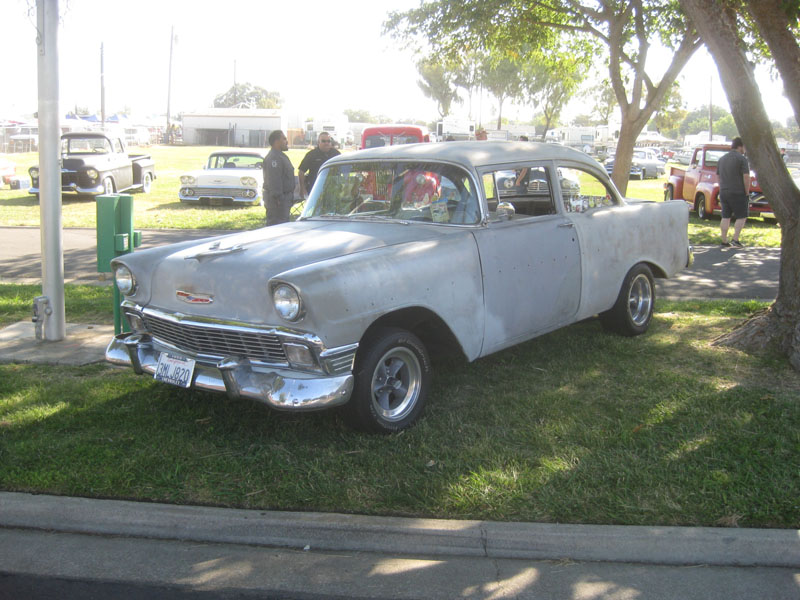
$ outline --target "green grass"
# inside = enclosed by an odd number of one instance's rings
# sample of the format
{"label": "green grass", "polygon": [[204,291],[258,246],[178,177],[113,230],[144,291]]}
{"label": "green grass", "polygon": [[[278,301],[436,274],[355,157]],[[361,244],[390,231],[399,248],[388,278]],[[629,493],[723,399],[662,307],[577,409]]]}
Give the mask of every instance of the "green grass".
{"label": "green grass", "polygon": [[[133,152],[150,154],[155,160],[157,177],[149,194],[134,192],[134,221],[136,229],[183,229],[187,228],[240,230],[260,227],[265,224],[265,209],[261,207],[214,207],[181,203],[177,196],[180,185],[180,176],[186,172],[202,168],[211,152],[224,149],[220,147],[198,146],[154,146],[145,148],[134,148]],[[40,222],[39,201],[25,190],[11,190],[7,188],[0,190],[0,226],[38,226]],[[93,199],[69,194],[62,197],[62,217],[63,227],[96,227],[96,209]],[[17,173],[27,173],[27,169],[38,161],[37,153],[7,155],[17,166]],[[287,153],[296,168],[305,154],[306,150],[292,149]]]}
{"label": "green grass", "polygon": [[[217,207],[186,205],[177,200],[180,174],[200,168],[211,152],[221,148],[202,146],[153,146],[133,151],[151,153],[156,163],[157,178],[150,194],[134,193],[135,216],[134,221],[136,229],[166,228],[252,229],[265,225],[265,212],[262,207]],[[40,219],[38,202],[25,191],[0,189],[0,226],[39,226]],[[62,206],[63,227],[96,227],[95,205],[92,200],[65,196]],[[765,223],[761,218],[750,218],[742,236],[743,244],[750,246],[780,247],[780,230],[777,225]],[[690,216],[689,242],[695,245],[718,244],[719,240],[719,216],[703,222],[694,215]],[[663,185],[665,178],[640,181],[630,180],[627,192],[628,197],[659,201],[663,199]],[[7,155],[17,164],[17,173],[23,173],[39,159],[36,153]],[[287,152],[296,168],[307,150],[293,149]]]}
{"label": "green grass", "polygon": [[[73,322],[100,324],[113,324],[113,295],[112,288],[108,286],[65,285],[65,304],[67,312]],[[42,293],[42,285],[21,285],[0,283],[0,328],[21,321],[31,319],[33,299]]]}
{"label": "green grass", "polygon": [[[472,363],[437,360],[428,410],[417,426],[401,434],[383,437],[358,434],[345,427],[335,411],[299,415],[272,412],[254,403],[157,384],[151,378],[101,364],[79,368],[0,365],[0,489],[268,509],[336,511],[368,514],[575,523],[773,527],[800,528],[800,375],[776,356],[757,357],[709,345],[713,339],[765,305],[752,302],[661,302],[648,335],[630,339],[604,333],[595,319],[586,321]],[[30,291],[0,287],[4,304],[14,305]],[[91,291],[76,287],[67,297],[78,298]]]}

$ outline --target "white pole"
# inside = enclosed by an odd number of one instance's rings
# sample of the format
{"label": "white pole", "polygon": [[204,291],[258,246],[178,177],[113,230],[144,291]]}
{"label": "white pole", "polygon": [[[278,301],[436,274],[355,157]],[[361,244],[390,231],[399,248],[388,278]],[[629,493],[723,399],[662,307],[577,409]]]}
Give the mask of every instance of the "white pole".
{"label": "white pole", "polygon": [[44,339],[48,341],[62,340],[66,336],[61,206],[60,126],[58,45],[59,0],[37,0],[38,88],[39,160],[40,177],[39,181],[43,295],[48,298],[51,312],[45,319]]}

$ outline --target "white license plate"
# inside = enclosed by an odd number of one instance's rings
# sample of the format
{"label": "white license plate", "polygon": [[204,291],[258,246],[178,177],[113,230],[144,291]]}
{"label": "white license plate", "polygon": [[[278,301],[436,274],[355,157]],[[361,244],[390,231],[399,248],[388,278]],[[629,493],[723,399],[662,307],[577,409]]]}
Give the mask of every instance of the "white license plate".
{"label": "white license plate", "polygon": [[193,372],[195,364],[194,360],[171,354],[165,352],[161,352],[154,376],[156,380],[181,387],[187,388],[191,386]]}

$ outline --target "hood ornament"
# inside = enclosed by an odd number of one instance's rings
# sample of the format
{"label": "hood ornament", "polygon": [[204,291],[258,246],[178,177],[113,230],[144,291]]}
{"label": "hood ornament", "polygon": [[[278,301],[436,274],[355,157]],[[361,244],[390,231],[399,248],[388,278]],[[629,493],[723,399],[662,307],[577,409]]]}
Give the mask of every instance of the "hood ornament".
{"label": "hood ornament", "polygon": [[240,252],[244,251],[245,249],[240,243],[226,248],[220,248],[220,241],[216,241],[208,247],[208,249],[189,256],[184,256],[185,260],[189,260],[194,259],[198,260],[204,258]]}

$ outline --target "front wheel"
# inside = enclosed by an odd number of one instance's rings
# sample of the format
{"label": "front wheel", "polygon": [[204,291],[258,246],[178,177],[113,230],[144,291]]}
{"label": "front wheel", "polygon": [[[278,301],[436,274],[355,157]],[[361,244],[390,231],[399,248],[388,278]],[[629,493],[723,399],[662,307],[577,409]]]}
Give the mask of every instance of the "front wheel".
{"label": "front wheel", "polygon": [[649,266],[640,263],[636,265],[629,271],[624,280],[615,305],[609,310],[600,315],[602,325],[606,329],[625,336],[635,336],[645,333],[649,326],[654,311],[655,299],[655,289],[653,276]]}
{"label": "front wheel", "polygon": [[430,360],[426,349],[417,336],[405,330],[396,328],[381,328],[368,335],[362,343],[357,355],[354,369],[355,379],[353,395],[345,407],[345,416],[352,426],[363,431],[375,433],[394,433],[410,427],[422,414],[431,378]]}
{"label": "front wheel", "polygon": [[114,193],[114,185],[113,181],[109,176],[103,180],[104,195],[110,195]]}
{"label": "front wheel", "polygon": [[666,191],[665,189],[664,201],[670,201],[674,199],[674,190],[672,186],[667,186]]}

